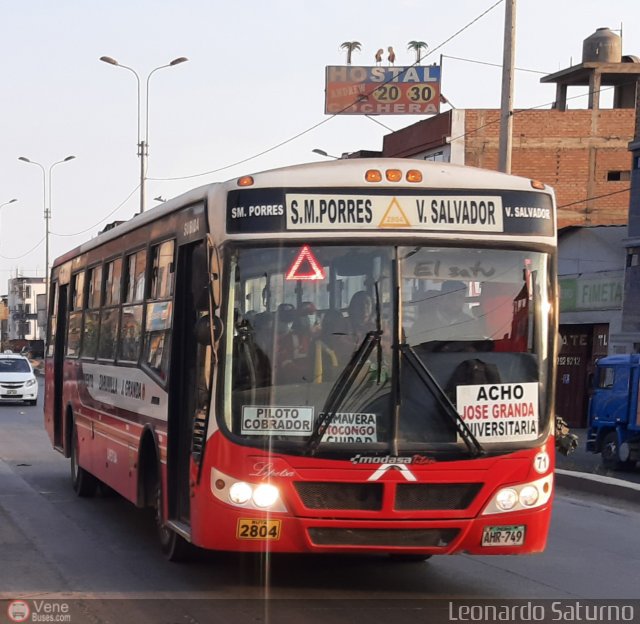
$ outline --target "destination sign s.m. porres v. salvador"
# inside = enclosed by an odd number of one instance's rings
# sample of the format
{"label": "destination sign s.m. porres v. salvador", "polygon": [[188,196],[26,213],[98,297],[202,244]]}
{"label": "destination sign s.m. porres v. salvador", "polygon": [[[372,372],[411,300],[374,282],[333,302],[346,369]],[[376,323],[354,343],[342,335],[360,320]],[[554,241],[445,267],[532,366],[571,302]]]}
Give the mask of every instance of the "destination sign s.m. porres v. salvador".
{"label": "destination sign s.m. porres v. salvador", "polygon": [[398,188],[395,192],[364,192],[348,189],[297,189],[268,188],[235,191],[228,194],[226,226],[229,234],[240,233],[350,231],[371,231],[458,232],[518,235],[553,236],[555,229],[555,215],[551,194],[532,191],[467,189],[461,190],[427,190],[418,192]]}
{"label": "destination sign s.m. porres v. salvador", "polygon": [[503,212],[502,197],[495,195],[364,195],[333,194],[329,195],[288,193],[286,197],[287,230],[369,229],[412,229],[503,232]]}

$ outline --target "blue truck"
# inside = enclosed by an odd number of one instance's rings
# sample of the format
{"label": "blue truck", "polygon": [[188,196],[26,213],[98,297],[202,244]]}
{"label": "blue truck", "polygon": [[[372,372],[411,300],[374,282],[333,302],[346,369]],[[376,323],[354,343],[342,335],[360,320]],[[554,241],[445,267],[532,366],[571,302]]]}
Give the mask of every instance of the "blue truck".
{"label": "blue truck", "polygon": [[640,459],[640,407],[639,402],[640,376],[640,354],[616,355],[602,358],[597,361],[593,379],[592,393],[589,404],[587,442],[587,451],[601,453],[602,463],[605,468],[616,470],[625,470],[632,469]]}

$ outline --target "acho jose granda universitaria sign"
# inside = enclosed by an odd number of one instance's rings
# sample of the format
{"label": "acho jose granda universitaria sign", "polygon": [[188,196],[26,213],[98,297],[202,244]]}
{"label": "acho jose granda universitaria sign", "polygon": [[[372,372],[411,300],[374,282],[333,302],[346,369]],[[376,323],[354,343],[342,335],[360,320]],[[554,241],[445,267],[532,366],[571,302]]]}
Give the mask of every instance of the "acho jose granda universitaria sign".
{"label": "acho jose granda universitaria sign", "polygon": [[325,114],[348,114],[375,115],[386,114],[390,115],[415,114],[422,115],[439,113],[440,101],[440,66],[434,65],[429,66],[389,67],[371,66],[326,66]]}

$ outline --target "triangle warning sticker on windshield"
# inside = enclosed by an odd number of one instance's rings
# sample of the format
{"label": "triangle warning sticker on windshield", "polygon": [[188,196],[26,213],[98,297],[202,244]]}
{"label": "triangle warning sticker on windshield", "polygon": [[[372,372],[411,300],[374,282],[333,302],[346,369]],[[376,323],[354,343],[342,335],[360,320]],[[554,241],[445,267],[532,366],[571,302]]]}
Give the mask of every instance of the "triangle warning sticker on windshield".
{"label": "triangle warning sticker on windshield", "polygon": [[303,246],[288,270],[286,276],[286,280],[322,280],[326,278],[326,274],[324,268],[315,256],[308,245]]}
{"label": "triangle warning sticker on windshield", "polygon": [[411,227],[411,224],[399,203],[396,197],[394,197],[377,227],[385,228]]}

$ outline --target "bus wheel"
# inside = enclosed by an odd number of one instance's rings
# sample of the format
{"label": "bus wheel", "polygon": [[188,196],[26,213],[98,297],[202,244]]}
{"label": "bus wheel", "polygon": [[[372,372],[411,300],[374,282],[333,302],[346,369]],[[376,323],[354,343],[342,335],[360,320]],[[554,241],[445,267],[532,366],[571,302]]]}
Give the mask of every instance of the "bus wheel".
{"label": "bus wheel", "polygon": [[607,469],[614,470],[629,470],[633,468],[636,462],[628,460],[624,461],[620,458],[618,441],[618,437],[616,431],[611,431],[604,438],[601,449],[601,457],[603,466]]}
{"label": "bus wheel", "polygon": [[192,557],[194,548],[190,543],[185,540],[163,521],[162,489],[159,479],[155,487],[155,521],[161,549],[167,560],[175,562],[186,561]]}
{"label": "bus wheel", "polygon": [[71,475],[73,488],[77,495],[81,497],[92,497],[96,492],[98,481],[95,477],[78,465],[78,434],[76,426],[74,421],[71,439]]}
{"label": "bus wheel", "polygon": [[416,563],[425,561],[431,558],[433,556],[429,554],[424,555],[400,554],[389,554],[389,560],[400,563]]}

